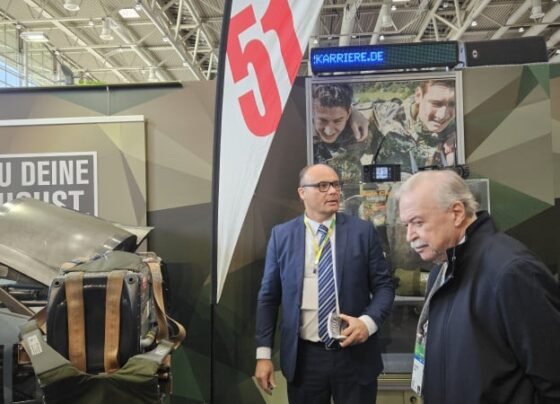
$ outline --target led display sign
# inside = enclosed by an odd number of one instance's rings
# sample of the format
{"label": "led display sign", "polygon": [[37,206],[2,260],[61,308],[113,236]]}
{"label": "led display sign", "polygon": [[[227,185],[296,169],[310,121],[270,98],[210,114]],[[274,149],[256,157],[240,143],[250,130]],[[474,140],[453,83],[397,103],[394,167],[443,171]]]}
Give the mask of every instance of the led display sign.
{"label": "led display sign", "polygon": [[319,48],[311,49],[310,61],[313,74],[332,72],[345,72],[378,70],[444,67],[455,67],[459,62],[459,47],[457,41],[448,41],[446,42],[428,42],[403,44],[374,45]]}

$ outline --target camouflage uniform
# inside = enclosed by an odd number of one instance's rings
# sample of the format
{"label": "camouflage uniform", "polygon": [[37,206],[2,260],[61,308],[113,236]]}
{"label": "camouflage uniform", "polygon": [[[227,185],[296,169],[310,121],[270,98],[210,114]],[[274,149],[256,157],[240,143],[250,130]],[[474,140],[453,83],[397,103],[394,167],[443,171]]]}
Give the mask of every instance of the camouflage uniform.
{"label": "camouflage uniform", "polygon": [[323,143],[316,134],[313,139],[314,143],[313,149],[314,157],[314,163],[322,163],[327,164],[335,169],[344,183],[349,184],[356,184],[362,181],[362,164],[361,159],[363,158],[371,160],[373,154],[371,147],[372,137],[371,132],[366,140],[359,142],[355,139],[352,129],[347,125],[334,143]]}
{"label": "camouflage uniform", "polygon": [[413,117],[415,108],[414,95],[403,101],[397,100],[372,103],[373,112],[371,126],[375,132],[372,149],[379,152],[375,163],[384,164],[401,164],[401,172],[411,173],[410,149],[418,167],[443,164],[441,153],[444,143],[449,142],[455,143],[456,135],[456,129],[453,121],[441,133],[433,133],[425,130],[422,123]]}

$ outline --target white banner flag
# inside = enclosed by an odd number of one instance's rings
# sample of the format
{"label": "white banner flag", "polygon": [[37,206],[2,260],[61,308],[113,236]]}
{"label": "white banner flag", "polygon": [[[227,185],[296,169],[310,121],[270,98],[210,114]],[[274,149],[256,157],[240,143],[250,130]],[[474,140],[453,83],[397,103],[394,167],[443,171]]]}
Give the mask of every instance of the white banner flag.
{"label": "white banner flag", "polygon": [[232,0],[231,10],[223,75],[223,88],[221,108],[221,132],[215,143],[219,150],[219,171],[216,252],[216,303],[220,298],[236,244],[271,143],[296,76],[316,20],[324,1],[282,0]]}

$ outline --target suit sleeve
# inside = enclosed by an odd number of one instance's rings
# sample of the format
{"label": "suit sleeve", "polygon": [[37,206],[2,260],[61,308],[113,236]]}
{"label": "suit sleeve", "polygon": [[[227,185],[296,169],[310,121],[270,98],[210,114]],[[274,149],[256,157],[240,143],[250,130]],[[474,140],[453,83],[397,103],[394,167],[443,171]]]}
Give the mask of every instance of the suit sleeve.
{"label": "suit sleeve", "polygon": [[374,321],[379,328],[390,313],[393,304],[395,293],[394,284],[389,266],[384,256],[379,236],[371,223],[369,223],[368,247],[369,267],[369,284],[371,295],[371,299],[365,314],[369,315]]}
{"label": "suit sleeve", "polygon": [[524,260],[516,260],[501,277],[496,288],[498,303],[498,310],[501,316],[504,332],[514,354],[527,375],[530,379],[542,398],[556,402],[560,402],[560,286],[547,270],[535,262],[531,262]]}
{"label": "suit sleeve", "polygon": [[257,299],[256,320],[256,347],[273,347],[274,335],[278,314],[279,306],[281,302],[281,289],[280,270],[277,258],[278,254],[276,229],[274,227],[267,247],[264,273]]}

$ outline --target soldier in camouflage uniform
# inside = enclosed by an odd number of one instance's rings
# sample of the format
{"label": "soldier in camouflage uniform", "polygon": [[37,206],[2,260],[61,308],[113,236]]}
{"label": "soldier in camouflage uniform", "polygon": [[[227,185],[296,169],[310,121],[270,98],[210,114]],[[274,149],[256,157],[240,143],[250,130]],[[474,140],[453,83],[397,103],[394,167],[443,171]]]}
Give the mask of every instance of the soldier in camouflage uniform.
{"label": "soldier in camouflage uniform", "polygon": [[[428,80],[420,83],[414,95],[404,100],[381,101],[359,106],[367,114],[372,114],[367,135],[362,141],[358,141],[352,128],[353,119],[364,116],[357,110],[352,114],[352,88],[346,84],[322,84],[313,86],[314,163],[327,163],[334,168],[346,184],[358,184],[362,178],[362,163],[369,165],[378,150],[376,163],[400,164],[402,172],[411,174],[410,150],[419,167],[442,163],[441,150],[448,159],[447,163],[453,163],[456,131],[455,126],[455,101],[454,80]],[[416,278],[420,279],[420,269],[425,267],[406,242],[404,230],[396,222],[395,206],[388,197],[392,184],[369,184],[361,191],[350,185],[357,198],[353,198],[347,192],[347,187],[343,187],[345,211],[373,222],[383,243],[383,248],[393,269],[399,268],[399,292],[411,295],[422,295],[423,289],[414,287]]]}
{"label": "soldier in camouflage uniform", "polygon": [[397,100],[372,103],[372,127],[375,132],[373,143],[373,149],[377,154],[376,163],[395,164],[401,164],[401,172],[412,173],[410,155],[411,150],[418,167],[437,165],[442,165],[445,157],[445,165],[454,164],[456,139],[455,110],[455,97],[454,80],[428,80],[421,83],[414,95],[403,101]]}
{"label": "soldier in camouflage uniform", "polygon": [[338,173],[342,181],[346,183],[359,183],[362,178],[362,158],[372,157],[371,145],[372,139],[371,133],[366,129],[365,136],[357,134],[351,123],[361,118],[365,119],[360,113],[353,114],[351,105],[353,96],[352,88],[347,84],[318,84],[313,87],[313,118],[314,132],[313,141],[314,163],[324,163],[334,168]]}

